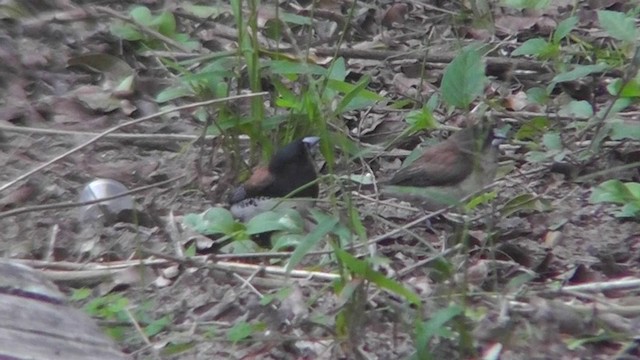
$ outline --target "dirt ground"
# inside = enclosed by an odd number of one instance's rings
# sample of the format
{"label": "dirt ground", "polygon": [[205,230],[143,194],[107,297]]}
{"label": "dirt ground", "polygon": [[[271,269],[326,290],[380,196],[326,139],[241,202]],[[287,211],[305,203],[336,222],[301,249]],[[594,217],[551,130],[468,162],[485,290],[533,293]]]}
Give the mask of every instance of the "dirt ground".
{"label": "dirt ground", "polygon": [[[496,199],[472,212],[465,247],[457,246],[460,228],[446,221],[432,220],[433,233],[422,221],[409,232],[392,232],[424,214],[405,203],[399,208],[373,201],[374,189],[355,186],[338,196],[352,196],[365,225],[367,240],[378,239],[375,248],[360,246],[352,254],[373,254],[379,271],[420,296],[423,307],[412,306],[401,295],[356,275],[346,282],[337,281],[339,266],[328,242],[321,241],[295,268],[302,272],[286,276],[281,272],[289,257],[236,246],[207,252],[212,240],[183,228],[180,216],[225,205],[225,196],[242,169],[232,169],[223,138],[212,136],[197,142],[204,129],[194,106],[124,127],[86,145],[102,131],[168,109],[198,101],[192,97],[158,104],[157,92],[176,82],[176,73],[158,59],[162,50],[146,51],[110,32],[110,24],[129,12],[123,2],[6,1],[0,17],[0,253],[4,258],[25,260],[35,268],[64,270],[78,277],[54,280],[70,296],[76,288],[89,288],[92,296],[74,303],[77,307],[112,293],[126,299],[133,318],[92,313],[105,329],[122,329],[117,345],[134,358],[215,359],[409,359],[417,349],[415,319],[429,320],[462,309],[454,321],[426,331],[433,358],[479,358],[524,359],[581,359],[640,358],[633,341],[638,328],[637,289],[640,231],[637,220],[616,218],[617,206],[589,201],[595,186],[608,179],[640,182],[638,141],[607,141],[589,164],[567,156],[565,162],[533,161],[530,152],[544,149],[542,140],[516,140],[513,132],[535,117],[548,115],[571,155],[584,147],[572,116],[559,115],[567,89],[554,92],[553,106],[514,105],[531,86],[546,86],[551,78],[547,63],[516,58],[505,79],[493,78],[485,93],[508,102],[498,114],[513,129],[501,150],[501,165],[495,185]],[[581,37],[596,28],[594,10],[626,10],[625,2],[559,2],[544,10],[526,12],[493,6],[494,35],[462,18],[459,2],[415,1],[393,3],[383,1],[371,4],[356,3],[348,45],[341,54],[353,76],[371,75],[370,89],[390,99],[427,98],[437,90],[447,54],[455,54],[458,40],[484,42],[510,51],[529,38],[548,35],[572,11],[578,12]],[[84,209],[64,204],[77,201],[84,185],[97,178],[115,179],[131,189],[152,185],[133,195],[139,214],[105,224],[81,218]],[[205,20],[187,16],[189,2],[162,3],[151,0],[141,2],[152,10],[163,9],[177,13],[179,26],[201,45],[193,54],[210,54],[232,42],[233,18],[227,4],[216,4],[222,12]],[[378,146],[406,128],[405,111],[382,105],[343,113],[344,128],[358,146]],[[337,168],[342,172],[385,177],[429,132],[420,132],[381,155]],[[351,4],[322,0],[316,19],[319,27],[346,20]],[[616,72],[591,78],[590,105],[603,110],[613,99],[599,90]],[[314,52],[319,64],[328,59],[336,40],[327,39]],[[395,57],[429,45],[432,50],[427,60]],[[617,116],[638,125],[638,108],[632,103]],[[135,85],[127,89],[116,89],[124,74],[135,74]],[[486,62],[502,64],[510,58],[507,52],[495,51]],[[436,116],[451,125],[461,125],[459,117]],[[347,217],[323,201],[318,208]],[[89,269],[106,271],[100,276],[82,275]],[[321,198],[330,199],[333,189],[323,188]],[[422,83],[419,66],[430,70]],[[173,50],[172,59],[179,59],[183,51]],[[251,140],[243,139],[240,143],[246,149]]]}

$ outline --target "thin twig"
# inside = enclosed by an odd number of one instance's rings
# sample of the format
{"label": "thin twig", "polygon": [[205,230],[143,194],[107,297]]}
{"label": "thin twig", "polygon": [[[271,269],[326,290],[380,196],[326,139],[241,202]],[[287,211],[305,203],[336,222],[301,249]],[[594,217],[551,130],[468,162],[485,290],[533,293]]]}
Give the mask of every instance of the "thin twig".
{"label": "thin twig", "polygon": [[103,202],[113,200],[125,196],[138,193],[153,188],[162,186],[179,180],[185,177],[185,175],[181,175],[170,179],[137,188],[117,195],[83,202],[68,202],[49,204],[30,206],[9,210],[4,212],[0,212],[0,219],[24,213],[30,212],[69,208],[85,206]]}
{"label": "thin twig", "polygon": [[0,191],[1,192],[21,181],[62,159],[94,143],[107,135],[123,128],[143,122],[173,112],[227,101],[250,97],[267,95],[267,92],[256,93],[246,94],[217,99],[194,103],[173,108],[164,110],[141,118],[129,121],[106,130],[93,138],[50,160],[1,186]]}

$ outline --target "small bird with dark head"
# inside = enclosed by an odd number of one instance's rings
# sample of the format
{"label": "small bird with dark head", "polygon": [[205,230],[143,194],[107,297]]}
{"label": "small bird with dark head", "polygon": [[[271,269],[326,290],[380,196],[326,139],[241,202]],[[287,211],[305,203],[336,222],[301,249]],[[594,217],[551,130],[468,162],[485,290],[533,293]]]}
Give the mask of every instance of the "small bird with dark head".
{"label": "small bird with dark head", "polygon": [[[263,212],[282,207],[294,207],[299,210],[303,210],[313,205],[314,201],[319,196],[319,186],[317,182],[317,174],[310,150],[319,143],[320,138],[312,136],[295,140],[281,148],[275,153],[266,167],[257,167],[247,181],[233,190],[229,198],[230,210],[235,217],[244,222]],[[281,199],[289,195],[290,201]],[[305,202],[299,198],[307,199]]]}
{"label": "small bird with dark head", "polygon": [[382,194],[413,203],[429,211],[435,211],[454,204],[469,195],[482,189],[494,180],[497,169],[498,143],[495,137],[493,128],[477,124],[458,131],[445,140],[428,148],[412,163],[402,168],[387,181],[382,183]]}

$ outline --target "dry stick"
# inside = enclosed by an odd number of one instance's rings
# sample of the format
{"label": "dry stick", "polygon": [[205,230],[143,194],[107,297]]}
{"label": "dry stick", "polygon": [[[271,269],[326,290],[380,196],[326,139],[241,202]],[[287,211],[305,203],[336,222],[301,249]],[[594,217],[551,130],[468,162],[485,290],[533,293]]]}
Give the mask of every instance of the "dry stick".
{"label": "dry stick", "polygon": [[124,311],[129,319],[131,324],[132,324],[140,336],[148,346],[152,346],[152,344],[149,339],[144,332],[134,315],[133,315],[128,307],[124,307]]}
{"label": "dry stick", "polygon": [[[353,49],[317,48],[312,52],[319,56],[336,56],[348,58],[358,58],[376,60],[389,60],[394,58],[409,59],[423,59],[428,63],[451,63],[457,54],[453,53],[435,54],[428,54],[428,51],[420,50],[410,51],[412,52],[400,51],[369,50]],[[485,57],[486,64],[505,65],[514,66],[516,69],[540,72],[549,72],[543,63],[536,61],[519,59],[496,57]]]}
{"label": "dry stick", "polygon": [[[192,141],[198,139],[200,135],[178,134],[167,134],[163,133],[145,134],[114,133],[104,136],[107,138],[117,140],[157,140],[164,141]],[[67,130],[52,129],[16,126],[0,124],[0,131],[20,133],[63,135],[93,137],[100,135],[100,133],[79,131]],[[207,135],[205,139],[208,140],[218,137],[218,135]],[[245,136],[241,136],[242,141],[249,138]]]}
{"label": "dry stick", "polygon": [[150,115],[137,119],[123,123],[105,131],[93,138],[45,163],[7,183],[0,187],[0,192],[1,192],[41,170],[62,159],[94,143],[101,138],[120,129],[146,121],[172,112],[223,102],[250,97],[267,95],[267,92],[259,92],[261,93],[256,93],[240,95],[194,103],[161,111],[155,114]]}

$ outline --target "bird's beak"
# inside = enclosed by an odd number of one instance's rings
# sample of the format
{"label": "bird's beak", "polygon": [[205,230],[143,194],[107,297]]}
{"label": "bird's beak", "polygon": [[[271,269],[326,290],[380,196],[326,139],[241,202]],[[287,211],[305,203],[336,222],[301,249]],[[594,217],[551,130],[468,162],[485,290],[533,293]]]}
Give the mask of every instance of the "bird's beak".
{"label": "bird's beak", "polygon": [[308,149],[312,149],[314,147],[319,143],[320,139],[319,137],[313,136],[302,138],[303,144],[304,142]]}

